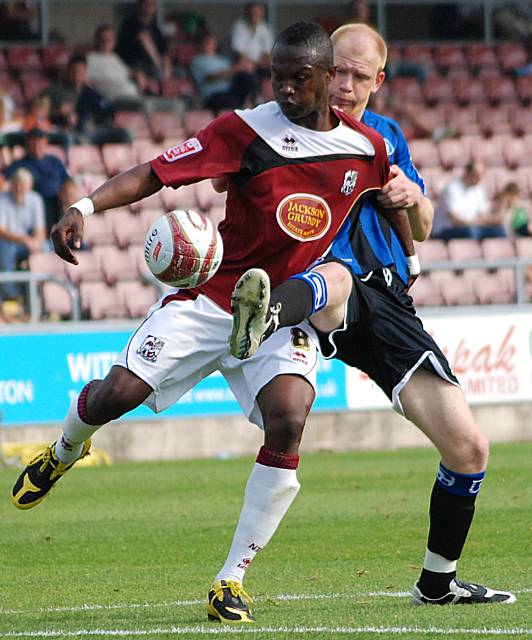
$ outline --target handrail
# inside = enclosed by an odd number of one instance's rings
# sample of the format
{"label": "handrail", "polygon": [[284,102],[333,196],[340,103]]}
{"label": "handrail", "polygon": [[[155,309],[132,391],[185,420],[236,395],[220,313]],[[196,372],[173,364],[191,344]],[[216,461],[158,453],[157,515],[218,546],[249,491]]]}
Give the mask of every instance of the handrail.
{"label": "handrail", "polygon": [[0,272],[0,282],[9,282],[28,283],[29,297],[30,317],[32,322],[39,322],[41,318],[41,302],[37,287],[40,282],[49,281],[55,282],[66,289],[70,297],[72,305],[71,320],[75,321],[79,321],[81,317],[80,301],[78,291],[74,285],[66,279],[52,274],[37,274],[30,271],[19,271],[15,272]]}

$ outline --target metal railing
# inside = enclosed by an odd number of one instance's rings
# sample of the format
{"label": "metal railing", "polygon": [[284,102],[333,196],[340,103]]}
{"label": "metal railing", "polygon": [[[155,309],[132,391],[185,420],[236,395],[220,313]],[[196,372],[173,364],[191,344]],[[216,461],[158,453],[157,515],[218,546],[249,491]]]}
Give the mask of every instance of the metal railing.
{"label": "metal railing", "polygon": [[54,282],[65,288],[70,297],[71,303],[71,320],[75,321],[79,321],[81,317],[81,312],[79,294],[77,288],[69,281],[51,274],[37,274],[30,271],[18,271],[16,272],[0,272],[0,283],[5,282],[27,284],[28,292],[28,299],[30,318],[32,322],[37,322],[41,321],[42,309],[41,297],[38,288],[39,283],[48,281]]}

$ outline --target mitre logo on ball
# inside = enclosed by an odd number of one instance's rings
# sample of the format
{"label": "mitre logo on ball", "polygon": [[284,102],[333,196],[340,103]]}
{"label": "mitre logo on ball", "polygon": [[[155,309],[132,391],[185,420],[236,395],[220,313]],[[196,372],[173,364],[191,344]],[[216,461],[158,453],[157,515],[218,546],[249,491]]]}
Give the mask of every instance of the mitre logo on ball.
{"label": "mitre logo on ball", "polygon": [[152,274],[163,283],[181,288],[193,288],[205,283],[216,273],[223,256],[223,243],[218,231],[207,217],[194,211],[186,210],[174,210],[160,217],[149,229],[145,240],[144,255],[146,263]]}

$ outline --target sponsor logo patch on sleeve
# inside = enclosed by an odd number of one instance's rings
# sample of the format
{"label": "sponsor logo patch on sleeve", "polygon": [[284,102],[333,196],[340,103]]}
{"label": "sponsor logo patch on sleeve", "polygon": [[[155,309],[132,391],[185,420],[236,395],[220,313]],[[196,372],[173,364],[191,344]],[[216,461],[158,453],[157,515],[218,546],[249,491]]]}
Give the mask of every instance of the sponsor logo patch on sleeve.
{"label": "sponsor logo patch on sleeve", "polygon": [[199,152],[203,150],[203,148],[199,140],[195,137],[187,140],[169,149],[163,153],[163,158],[168,162],[175,162],[175,161],[185,157]]}

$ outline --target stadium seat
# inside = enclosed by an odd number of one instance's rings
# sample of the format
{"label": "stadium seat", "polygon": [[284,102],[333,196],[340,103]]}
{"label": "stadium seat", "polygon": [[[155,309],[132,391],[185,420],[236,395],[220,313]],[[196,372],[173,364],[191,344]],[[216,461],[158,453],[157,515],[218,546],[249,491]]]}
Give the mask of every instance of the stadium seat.
{"label": "stadium seat", "polygon": [[408,76],[399,76],[391,79],[390,85],[392,94],[400,101],[405,100],[412,100],[418,103],[422,102],[423,98],[423,94],[421,86],[417,78]]}
{"label": "stadium seat", "polygon": [[480,134],[480,127],[478,123],[477,111],[481,110],[481,106],[480,108],[475,105],[472,105],[465,108],[463,107],[456,107],[449,105],[446,114],[446,119],[448,128],[460,135],[476,134]]}
{"label": "stadium seat", "polygon": [[131,211],[135,212],[139,211],[143,209],[158,209],[162,208],[162,203],[160,191],[155,193],[135,203],[129,205]]}
{"label": "stadium seat", "polygon": [[83,241],[91,247],[98,245],[112,245],[115,241],[113,230],[110,221],[110,215],[99,213],[101,214],[93,215],[85,219],[84,224]]}
{"label": "stadium seat", "polygon": [[498,70],[498,61],[492,46],[482,43],[474,43],[466,46],[464,51],[467,64],[472,72],[476,73],[483,69],[493,69]]}
{"label": "stadium seat", "polygon": [[516,94],[520,101],[525,105],[529,105],[532,101],[532,76],[529,75],[527,76],[518,77],[515,81]]}
{"label": "stadium seat", "polygon": [[471,158],[483,161],[487,167],[496,166],[504,166],[505,162],[503,152],[503,145],[500,137],[494,136],[496,137],[479,139],[475,137],[469,140],[469,147],[471,150]]}
{"label": "stadium seat", "polygon": [[13,100],[18,107],[22,109],[25,105],[25,99],[20,85],[10,73],[1,71],[0,74],[0,86],[3,92],[7,93]]}
{"label": "stadium seat", "polygon": [[66,263],[53,252],[38,252],[29,254],[28,262],[30,271],[39,274],[50,274],[55,276],[64,278],[66,277],[65,266]]}
{"label": "stadium seat", "polygon": [[422,176],[425,182],[426,188],[429,195],[433,200],[436,200],[442,190],[449,181],[455,176],[457,171],[447,171],[440,167],[429,167],[423,169]]}
{"label": "stadium seat", "polygon": [[441,288],[442,296],[446,305],[452,306],[463,305],[473,305],[477,304],[478,300],[471,283],[462,277],[457,276],[446,286]]}
{"label": "stadium seat", "polygon": [[35,47],[27,46],[16,46],[9,46],[7,50],[7,65],[9,69],[17,71],[40,70],[42,66],[41,60],[38,51]]}
{"label": "stadium seat", "polygon": [[99,173],[86,173],[80,174],[81,176],[83,189],[87,195],[93,191],[107,180],[107,175],[103,172]]}
{"label": "stadium seat", "polygon": [[72,315],[72,300],[66,288],[55,282],[43,282],[41,292],[43,309],[48,316],[60,316],[62,319]]}
{"label": "stadium seat", "polygon": [[432,279],[432,274],[422,274],[409,291],[409,293],[412,297],[416,306],[443,306],[445,302],[437,284]]}
{"label": "stadium seat", "polygon": [[71,50],[67,45],[48,45],[43,47],[41,56],[43,68],[49,73],[56,75],[66,68],[69,59],[72,54]]}
{"label": "stadium seat", "polygon": [[449,258],[446,244],[443,240],[431,239],[430,238],[421,243],[415,243],[416,251],[423,266],[425,264],[438,261],[447,261]]}
{"label": "stadium seat", "polygon": [[114,289],[106,286],[102,283],[98,283],[100,287],[93,289],[90,294],[88,300],[88,308],[90,317],[94,320],[98,320],[120,318],[127,318],[127,312],[124,305]]}
{"label": "stadium seat", "polygon": [[20,74],[19,80],[21,84],[24,97],[27,102],[38,96],[46,90],[51,84],[51,80],[46,74],[35,71],[25,71]]}
{"label": "stadium seat", "polygon": [[145,316],[149,308],[155,303],[159,296],[156,288],[150,285],[144,285],[138,281],[119,281],[116,285],[116,290],[130,318],[141,318]]}
{"label": "stadium seat", "polygon": [[226,196],[226,192],[219,193],[214,189],[210,180],[204,180],[193,185],[197,205],[202,212],[208,212],[213,206],[225,206]]}
{"label": "stadium seat", "polygon": [[156,143],[151,140],[141,139],[143,140],[134,140],[133,147],[136,153],[136,158],[138,163],[142,163],[147,162],[160,155],[165,149],[164,145],[160,143]]}
{"label": "stadium seat", "polygon": [[412,43],[405,46],[402,51],[402,59],[406,62],[410,62],[414,64],[420,64],[424,65],[430,69],[434,66],[434,61],[433,50],[429,45],[422,43]]}
{"label": "stadium seat", "polygon": [[202,109],[197,110],[190,110],[185,112],[183,116],[183,126],[187,137],[191,137],[197,134],[199,130],[200,130],[207,126],[214,118],[213,114],[210,110]]}
{"label": "stadium seat", "polygon": [[195,210],[198,206],[196,195],[196,190],[194,185],[184,185],[177,189],[167,188],[163,188],[160,193],[163,205],[165,211],[170,211],[174,209],[191,209]]}
{"label": "stadium seat", "polygon": [[512,114],[512,109],[504,106],[500,106],[498,107],[480,109],[478,113],[478,121],[482,132],[484,136],[489,136],[505,134],[508,135],[512,133],[512,126],[511,122]]}
{"label": "stadium seat", "polygon": [[[164,210],[162,208],[158,208],[152,209],[147,208],[140,211],[140,226],[144,229],[144,233],[146,233],[149,227],[160,217],[164,214]],[[142,238],[142,242],[132,243],[133,244],[143,244],[144,240]]]}
{"label": "stadium seat", "polygon": [[170,138],[174,140],[174,144],[184,140],[186,136],[181,122],[181,118],[175,111],[156,111],[151,114],[150,119],[152,134],[155,140],[162,140],[166,138]]}
{"label": "stadium seat", "polygon": [[414,139],[409,142],[409,146],[412,159],[418,169],[423,169],[427,167],[432,167],[439,166],[439,160],[437,146],[432,140]]}
{"label": "stadium seat", "polygon": [[481,80],[472,76],[466,76],[453,79],[452,84],[455,97],[458,103],[462,105],[468,105],[474,103],[484,103],[486,100],[484,85]]}
{"label": "stadium seat", "polygon": [[143,281],[146,277],[153,278],[146,264],[144,257],[144,243],[136,245],[130,245],[127,250],[129,255],[133,261],[136,265],[139,276],[140,281]]}
{"label": "stadium seat", "polygon": [[448,78],[439,74],[433,74],[428,77],[423,84],[422,87],[423,94],[427,103],[431,105],[453,102],[454,100],[454,94],[452,84]]}
{"label": "stadium seat", "polygon": [[513,81],[510,77],[502,75],[495,75],[484,79],[484,88],[487,98],[491,104],[497,105],[503,103],[517,103],[517,95]]}
{"label": "stadium seat", "polygon": [[179,78],[172,77],[164,80],[163,79],[161,89],[163,97],[178,98],[182,96],[186,96],[190,98],[196,96],[196,89],[193,83],[187,77]]}
{"label": "stadium seat", "polygon": [[75,253],[80,264],[76,265],[65,262],[65,270],[69,279],[73,284],[78,285],[82,282],[102,282],[103,278],[103,274],[96,256],[90,251],[77,251]]}
{"label": "stadium seat", "polygon": [[530,107],[521,107],[513,110],[512,115],[511,122],[514,134],[520,136],[532,134],[532,119],[530,116]]}
{"label": "stadium seat", "polygon": [[146,115],[142,112],[138,111],[125,111],[117,111],[115,114],[115,126],[126,129],[130,132],[133,139],[151,139],[151,133]]}
{"label": "stadium seat", "polygon": [[474,290],[480,304],[507,304],[514,301],[514,296],[511,291],[507,288],[505,281],[496,273],[486,273],[479,274],[471,280]]}
{"label": "stadium seat", "polygon": [[457,167],[464,167],[471,159],[471,155],[469,149],[464,149],[464,143],[459,139],[443,139],[438,146],[438,151],[441,166],[446,170],[451,170]]}
{"label": "stadium seat", "polygon": [[122,250],[113,246],[98,246],[93,249],[93,253],[100,266],[106,282],[110,286],[115,285],[117,281],[124,280],[134,280],[138,278],[138,271],[137,264],[128,251]]}
{"label": "stadium seat", "polygon": [[453,44],[442,44],[435,47],[434,52],[434,60],[437,67],[444,72],[454,68],[463,69],[466,65],[466,61],[464,53],[460,46]]}
{"label": "stadium seat", "polygon": [[84,174],[88,173],[97,174],[105,174],[105,169],[99,149],[95,145],[87,144],[78,144],[71,147],[69,151],[69,169],[72,174]]}
{"label": "stadium seat", "polygon": [[516,253],[517,257],[522,258],[532,259],[532,237],[518,237],[515,239],[515,243]]}
{"label": "stadium seat", "polygon": [[119,210],[113,210],[109,217],[110,224],[119,247],[123,250],[132,244],[140,244],[144,242],[147,228],[144,221],[140,215],[131,213],[128,209],[121,209]]}
{"label": "stadium seat", "polygon": [[511,239],[507,238],[489,238],[481,241],[481,250],[484,257],[489,260],[495,260],[503,258],[513,258],[516,256],[514,245]]}
{"label": "stadium seat", "polygon": [[482,259],[482,253],[480,244],[477,240],[469,239],[452,239],[447,242],[447,247],[450,260],[462,262],[472,260]]}
{"label": "stadium seat", "polygon": [[530,141],[524,138],[509,138],[503,148],[503,155],[507,165],[511,170],[521,166],[528,166],[532,165],[532,150],[530,147]]}
{"label": "stadium seat", "polygon": [[126,143],[109,143],[103,145],[101,149],[103,163],[107,176],[111,177],[121,172],[131,168],[137,164],[136,150],[130,145]]}
{"label": "stadium seat", "polygon": [[517,68],[525,65],[529,62],[528,55],[525,49],[522,45],[515,42],[504,42],[496,47],[496,53],[501,69],[505,72],[512,72]]}

